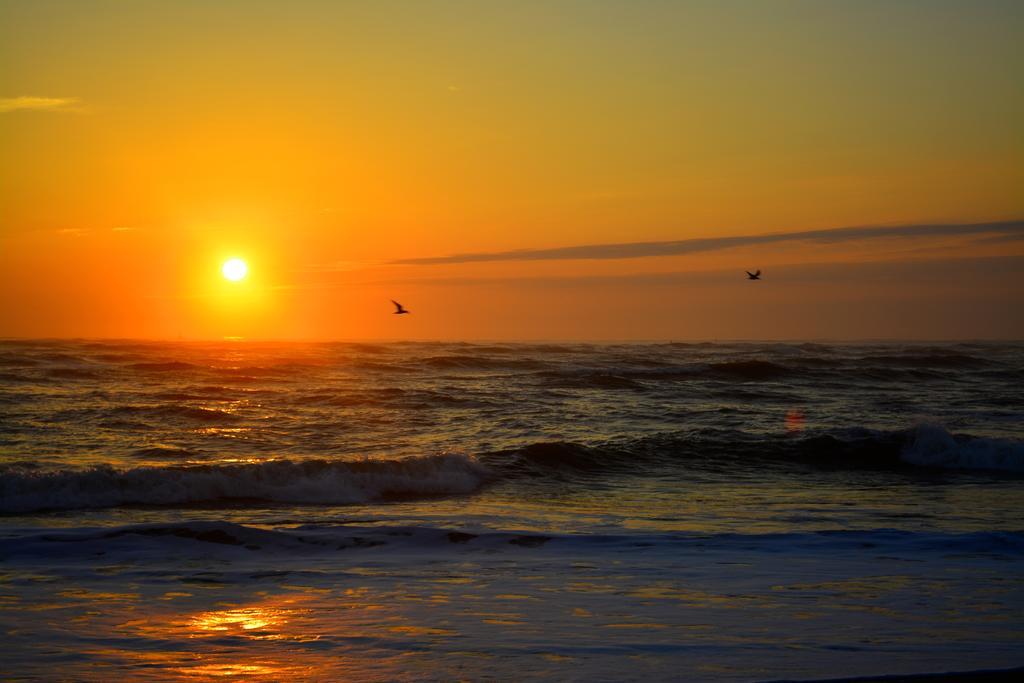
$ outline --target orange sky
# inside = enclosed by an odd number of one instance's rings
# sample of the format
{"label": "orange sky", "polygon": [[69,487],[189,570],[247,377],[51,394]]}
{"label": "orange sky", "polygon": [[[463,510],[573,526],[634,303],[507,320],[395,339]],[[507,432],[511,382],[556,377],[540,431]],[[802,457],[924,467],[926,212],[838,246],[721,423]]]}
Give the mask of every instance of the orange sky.
{"label": "orange sky", "polygon": [[[1023,225],[1024,191],[1024,100],[1019,46],[1024,8],[1014,2],[739,2],[347,3],[325,2],[38,2],[0,3],[0,336],[154,337],[619,339],[896,337],[900,338],[1024,337]],[[996,227],[745,242],[710,249],[637,256],[614,249],[580,258],[474,257],[443,263],[390,263],[450,255],[773,234],[853,226],[966,225],[995,221]],[[239,284],[222,279],[219,266],[233,255],[248,261],[251,275]],[[414,314],[391,316],[390,298],[400,299]],[[763,268],[765,280],[748,284],[742,270]]]}

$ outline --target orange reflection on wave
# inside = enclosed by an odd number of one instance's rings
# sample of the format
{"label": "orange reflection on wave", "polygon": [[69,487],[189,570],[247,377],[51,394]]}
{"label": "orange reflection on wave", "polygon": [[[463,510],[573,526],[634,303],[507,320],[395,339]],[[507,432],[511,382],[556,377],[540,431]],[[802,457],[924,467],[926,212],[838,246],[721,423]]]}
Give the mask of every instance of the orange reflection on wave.
{"label": "orange reflection on wave", "polygon": [[267,602],[259,605],[202,612],[189,617],[184,625],[190,632],[188,637],[197,638],[226,634],[239,636],[254,640],[286,640],[307,641],[319,639],[319,635],[296,629],[295,618],[309,613],[309,609],[300,609],[293,606],[298,598],[289,598],[283,600]]}
{"label": "orange reflection on wave", "polygon": [[231,631],[240,629],[245,631],[280,625],[285,620],[280,610],[273,610],[258,608],[247,608],[204,613],[195,617],[191,620],[190,625],[198,631]]}
{"label": "orange reflection on wave", "polygon": [[[488,657],[480,652],[462,653],[449,662],[447,645],[454,646],[462,634],[455,626],[424,609],[432,604],[425,599],[411,608],[402,600],[405,590],[380,592],[364,586],[333,589],[332,594],[291,592],[279,595],[255,594],[250,601],[187,606],[188,600],[157,601],[147,615],[133,610],[128,619],[113,624],[113,633],[125,647],[90,651],[92,665],[142,673],[133,680],[149,676],[168,681],[244,680],[255,683],[275,683],[294,680],[339,681],[420,680],[430,666],[442,667],[429,680],[459,680],[462,657]],[[497,625],[505,629],[517,625],[514,612],[494,612],[493,616],[508,617],[509,623]]]}
{"label": "orange reflection on wave", "polygon": [[269,660],[264,662],[243,664],[237,663],[219,663],[203,664],[175,669],[176,672],[188,678],[207,680],[213,678],[220,678],[243,677],[247,680],[255,680],[279,681],[310,673],[310,667],[284,665],[279,662]]}
{"label": "orange reflection on wave", "polygon": [[114,663],[132,670],[138,668],[144,671],[158,671],[160,680],[176,681],[183,680],[208,680],[226,678],[239,678],[249,681],[267,683],[289,680],[305,680],[317,670],[316,666],[305,663],[287,663],[277,658],[258,658],[246,657],[244,663],[239,662],[236,654],[173,651],[159,652],[137,651],[109,648],[84,651],[98,661]]}
{"label": "orange reflection on wave", "polygon": [[802,410],[798,409],[790,409],[785,416],[785,424],[786,432],[790,434],[796,434],[802,432],[806,426],[806,419]]}

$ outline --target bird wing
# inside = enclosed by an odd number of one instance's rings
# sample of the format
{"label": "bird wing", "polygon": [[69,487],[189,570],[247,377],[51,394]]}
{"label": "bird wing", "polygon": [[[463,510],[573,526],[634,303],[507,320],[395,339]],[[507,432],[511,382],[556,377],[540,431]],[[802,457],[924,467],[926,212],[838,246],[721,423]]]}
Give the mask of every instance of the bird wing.
{"label": "bird wing", "polygon": [[391,300],[391,303],[395,306],[396,310],[396,312],[399,312],[403,310],[403,309],[402,305],[398,302],[394,300]]}
{"label": "bird wing", "polygon": [[761,274],[761,272],[759,268],[754,274],[754,276],[760,276]]}
{"label": "bird wing", "polygon": [[752,278],[756,276],[752,273],[748,271],[745,271],[748,276]]}

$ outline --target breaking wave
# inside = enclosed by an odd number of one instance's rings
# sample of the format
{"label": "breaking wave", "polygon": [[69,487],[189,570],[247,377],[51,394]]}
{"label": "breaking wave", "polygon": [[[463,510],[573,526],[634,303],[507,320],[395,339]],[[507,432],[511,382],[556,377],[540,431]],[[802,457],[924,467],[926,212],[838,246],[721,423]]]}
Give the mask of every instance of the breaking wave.
{"label": "breaking wave", "polygon": [[[860,429],[793,437],[760,435],[734,430],[703,430],[655,435],[594,445],[568,442],[534,442],[518,448],[484,453],[478,459],[456,453],[396,459],[334,460],[287,460],[116,468],[104,465],[86,469],[51,471],[12,466],[0,470],[0,513],[144,505],[170,506],[250,501],[323,505],[356,504],[398,499],[468,494],[495,480],[524,477],[574,481],[578,478],[700,469],[733,470],[744,467],[762,467],[771,461],[834,469],[890,469],[931,468],[1024,473],[1024,442],[953,434],[938,426],[924,424],[911,429],[888,432]],[[135,451],[134,456],[147,459],[202,459],[206,454],[161,445]]]}
{"label": "breaking wave", "polygon": [[1007,439],[987,438],[976,438],[953,435],[941,427],[934,425],[921,425],[914,430],[908,443],[901,455],[903,461],[914,465],[955,469],[1000,470],[1014,472],[1024,472],[1024,443]]}
{"label": "breaking wave", "polygon": [[457,453],[397,460],[329,461],[325,460],[287,461],[189,466],[145,467],[125,469],[102,466],[86,469],[43,472],[17,468],[0,471],[0,512],[8,513],[114,507],[129,505],[184,505],[236,500],[313,504],[352,504],[399,498],[409,498],[470,493],[482,486],[489,477],[489,469],[469,457]]}
{"label": "breaking wave", "polygon": [[702,466],[731,467],[768,461],[796,462],[838,469],[922,467],[967,470],[983,470],[1024,473],[1024,443],[1012,440],[955,435],[936,425],[923,424],[908,430],[880,431],[860,428],[801,436],[768,436],[733,430],[708,429],[682,433],[670,433],[592,445],[564,442],[543,442],[481,456],[483,461],[514,476],[545,476],[561,473],[637,472],[647,468]]}

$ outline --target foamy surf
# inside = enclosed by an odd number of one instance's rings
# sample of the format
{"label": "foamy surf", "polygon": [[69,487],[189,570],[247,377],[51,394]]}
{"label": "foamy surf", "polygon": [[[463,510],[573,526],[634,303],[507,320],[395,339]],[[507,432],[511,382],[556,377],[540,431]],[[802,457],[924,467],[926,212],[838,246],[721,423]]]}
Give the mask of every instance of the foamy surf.
{"label": "foamy surf", "polygon": [[939,425],[923,424],[913,430],[911,439],[900,457],[906,462],[917,466],[970,470],[986,470],[1016,472],[1024,472],[1024,443],[1007,439],[955,436]]}
{"label": "foamy surf", "polygon": [[[836,469],[876,469],[913,468],[1024,473],[1024,444],[1018,441],[953,434],[938,425],[923,424],[911,429],[888,432],[856,428],[794,436],[771,437],[737,430],[703,430],[676,432],[590,444],[567,442],[534,442],[512,449],[482,453],[475,457],[453,453],[397,459],[315,459],[144,466],[121,468],[105,465],[82,469],[47,470],[21,463],[0,468],[0,514],[144,505],[155,506],[183,506],[215,503],[240,506],[255,502],[306,505],[344,505],[472,494],[488,483],[526,478],[586,484],[595,477],[612,478],[626,474],[682,475],[726,468],[748,469],[767,462]],[[134,452],[135,457],[151,460],[210,458],[205,454],[159,445]]]}
{"label": "foamy surf", "polygon": [[281,460],[247,463],[160,467],[139,467],[124,469],[102,466],[81,470],[40,471],[13,467],[0,474],[0,513],[21,513],[44,510],[65,510],[133,505],[176,505],[238,500],[309,504],[342,504],[363,503],[390,498],[463,494],[477,490],[488,478],[488,469],[470,457],[458,453],[390,460],[365,460],[343,461],[311,460],[299,461]]}

